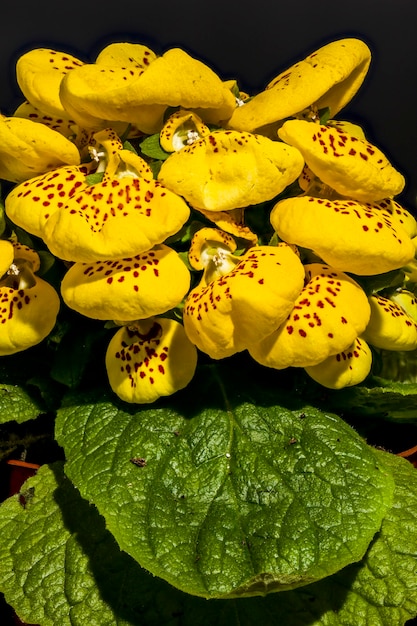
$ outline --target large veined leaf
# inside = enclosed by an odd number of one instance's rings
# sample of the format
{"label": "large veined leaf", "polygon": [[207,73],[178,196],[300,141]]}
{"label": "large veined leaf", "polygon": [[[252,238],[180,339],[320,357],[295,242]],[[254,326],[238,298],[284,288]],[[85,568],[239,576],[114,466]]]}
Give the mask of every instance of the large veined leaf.
{"label": "large veined leaf", "polygon": [[293,588],[319,580],[362,558],[391,503],[393,488],[392,476],[361,438],[339,418],[293,401],[291,407],[275,394],[269,397],[259,380],[252,385],[240,376],[238,386],[229,379],[221,385],[214,376],[212,385],[196,378],[193,386],[178,396],[177,405],[172,402],[141,410],[121,403],[102,393],[69,396],[58,416],[55,435],[67,454],[66,472],[85,498],[95,504],[120,546],[145,568],[183,591],[208,598],[249,596]]}
{"label": "large veined leaf", "polygon": [[354,415],[376,416],[391,420],[417,422],[417,383],[407,382],[395,382],[377,377],[371,377],[363,383],[353,387],[327,393],[328,406],[337,411],[341,410]]}
{"label": "large veined leaf", "polygon": [[0,505],[0,589],[23,620],[43,626],[193,626],[252,626],[261,623],[265,626],[352,626],[401,626],[417,612],[417,472],[407,461],[378,451],[381,463],[392,470],[395,481],[394,501],[363,560],[322,581],[293,590],[261,597],[209,601],[182,593],[158,578],[152,577],[125,553],[121,552],[111,534],[105,530],[104,521],[95,508],[84,501],[64,474],[60,463],[42,467],[37,475],[26,482],[20,493]]}

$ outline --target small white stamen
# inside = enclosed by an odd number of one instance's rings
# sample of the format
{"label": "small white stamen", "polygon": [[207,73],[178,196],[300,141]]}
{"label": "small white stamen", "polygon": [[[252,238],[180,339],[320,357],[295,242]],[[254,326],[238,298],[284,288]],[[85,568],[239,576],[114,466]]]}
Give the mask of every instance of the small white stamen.
{"label": "small white stamen", "polygon": [[95,147],[91,146],[88,146],[88,150],[91,158],[92,158],[92,160],[98,163],[99,163],[101,159],[105,157],[106,155],[105,151],[98,151]]}
{"label": "small white stamen", "polygon": [[17,265],[13,263],[12,263],[9,268],[7,272],[8,275],[13,276],[18,276],[20,273],[20,271]]}
{"label": "small white stamen", "polygon": [[237,97],[235,98],[236,102],[236,105],[239,107],[244,105],[245,104],[244,100],[241,99]]}
{"label": "small white stamen", "polygon": [[200,138],[199,133],[195,130],[188,130],[187,133],[186,145],[190,145],[196,141]]}

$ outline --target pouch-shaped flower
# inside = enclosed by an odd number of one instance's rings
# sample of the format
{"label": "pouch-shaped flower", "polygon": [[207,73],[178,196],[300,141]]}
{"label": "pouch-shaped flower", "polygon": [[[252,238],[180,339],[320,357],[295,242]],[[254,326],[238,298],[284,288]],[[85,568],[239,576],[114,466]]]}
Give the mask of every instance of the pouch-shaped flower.
{"label": "pouch-shaped flower", "polygon": [[187,386],[194,374],[197,363],[197,350],[185,334],[183,326],[178,322],[170,319],[160,318],[152,318],[132,327],[124,326],[117,331],[110,342],[106,354],[106,367],[109,380],[112,390],[123,400],[130,403],[152,403],[162,396],[168,396]]}
{"label": "pouch-shaped flower", "polygon": [[282,369],[292,366],[305,368],[322,362],[329,357],[346,350],[365,329],[370,317],[370,306],[367,296],[360,286],[347,275],[328,266],[316,262],[305,266],[307,279],[307,283],[297,298],[289,316],[279,328],[261,341],[249,348],[250,355],[260,363],[271,368]]}
{"label": "pouch-shaped flower", "polygon": [[391,212],[370,204],[366,205],[352,200],[332,200],[305,195],[282,200],[273,207],[270,216],[271,223],[280,238],[289,243],[310,249],[326,263],[338,270],[359,275],[371,275],[383,273],[400,268],[414,258],[415,252],[413,243],[409,235],[398,219],[394,219]]}
{"label": "pouch-shaped flower", "polygon": [[377,294],[369,297],[369,301],[371,309],[371,314],[369,322],[363,334],[364,339],[373,346],[383,349],[393,351],[409,351],[417,349],[417,323],[402,306],[381,295]]}
{"label": "pouch-shaped flower", "polygon": [[168,106],[176,107],[181,106],[188,109],[199,108],[200,113],[206,109],[211,115],[215,112],[218,120],[230,117],[235,107],[235,99],[230,91],[210,68],[178,48],[173,48],[158,58],[153,54],[148,56],[149,64],[145,67],[133,59],[120,63],[120,56],[103,56],[98,58],[96,64],[86,64],[74,72],[67,74],[62,82],[60,96],[65,108],[79,124],[100,129],[100,120],[110,120],[131,122],[147,134],[159,132],[163,125],[163,114]]}
{"label": "pouch-shaped flower", "polygon": [[332,389],[339,389],[356,385],[362,382],[368,375],[371,369],[372,363],[372,353],[369,347],[362,337],[354,340],[353,344],[343,351],[335,355],[330,356],[321,363],[305,368],[305,370],[310,377],[323,386]]}
{"label": "pouch-shaped flower", "polygon": [[298,257],[289,246],[284,244],[276,247],[264,246],[250,248],[230,271],[206,284],[204,280],[188,295],[184,308],[184,326],[190,340],[201,350],[215,359],[221,359],[243,350],[257,342],[277,328],[288,315],[304,284],[304,269]]}
{"label": "pouch-shaped flower", "polygon": [[209,134],[169,156],[162,164],[158,178],[165,186],[183,197],[195,208],[218,212],[255,205],[273,198],[279,194],[301,174],[304,161],[299,151],[281,142],[275,142],[265,137],[243,132],[220,130]]}
{"label": "pouch-shaped flower", "polygon": [[367,73],[371,58],[370,50],[364,42],[355,38],[344,38],[325,45],[281,73],[271,81],[264,90],[236,109],[228,123],[230,127],[239,130],[253,131],[267,125],[293,116],[312,106],[319,109],[328,107],[332,116],[342,109],[353,97],[361,85]]}
{"label": "pouch-shaped flower", "polygon": [[89,264],[75,263],[64,276],[61,285],[61,293],[64,301],[69,307],[90,318],[105,320],[130,321],[146,318],[164,313],[178,304],[188,291],[190,284],[190,272],[177,253],[166,245],[161,244],[144,253],[129,258],[112,261],[102,261]]}
{"label": "pouch-shaped flower", "polygon": [[363,202],[376,202],[386,198],[396,196],[403,190],[405,183],[404,177],[392,165],[380,149],[366,141],[337,128],[302,120],[287,120],[278,131],[279,137],[285,142],[299,149],[312,172],[341,195]]}
{"label": "pouch-shaped flower", "polygon": [[190,210],[184,200],[153,179],[151,170],[145,161],[131,151],[121,149],[121,143],[113,131],[106,130],[96,135],[104,146],[108,159],[102,181],[88,185],[85,171],[81,167],[71,168],[60,168],[46,175],[31,180],[13,189],[6,199],[6,212],[13,222],[43,239],[53,254],[64,260],[89,263],[99,260],[116,260],[132,256],[148,250],[178,231],[189,217]]}
{"label": "pouch-shaped flower", "polygon": [[76,146],[62,134],[42,124],[37,123],[31,120],[17,117],[0,117],[0,178],[16,184],[64,165],[78,165],[80,161],[80,155]]}
{"label": "pouch-shaped flower", "polygon": [[44,236],[44,226],[53,213],[62,209],[66,203],[75,193],[87,188],[86,171],[80,166],[69,166],[58,168],[25,181],[13,188],[5,198],[5,211],[11,221],[31,234],[41,238]]}
{"label": "pouch-shaped flower", "polygon": [[62,78],[69,72],[83,65],[82,61],[70,54],[47,48],[36,48],[20,56],[16,64],[16,76],[19,87],[27,100],[35,107],[44,113],[60,118],[69,118],[70,116],[63,106],[59,95]]}
{"label": "pouch-shaped flower", "polygon": [[105,177],[101,182],[83,189],[72,196],[64,207],[50,216],[44,227],[43,239],[52,253],[64,260],[88,263],[99,260],[116,260],[138,254],[151,248],[177,232],[189,218],[189,209],[183,199],[167,189],[160,183],[151,178],[146,179],[132,176],[124,176],[120,178]]}
{"label": "pouch-shaped flower", "polygon": [[[0,279],[0,356],[13,354],[29,348],[41,342],[53,329],[60,306],[60,300],[54,288],[47,282],[35,275],[34,271],[39,268],[39,258],[35,252],[18,244],[14,246],[9,242],[2,242],[0,253],[3,275]],[[5,244],[10,244],[14,253],[14,262],[5,271],[5,264],[10,258],[10,246]]]}

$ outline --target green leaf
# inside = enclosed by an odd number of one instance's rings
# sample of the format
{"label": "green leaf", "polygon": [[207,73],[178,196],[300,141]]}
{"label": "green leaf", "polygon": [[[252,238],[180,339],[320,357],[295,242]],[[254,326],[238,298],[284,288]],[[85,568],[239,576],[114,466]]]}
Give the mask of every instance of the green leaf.
{"label": "green leaf", "polygon": [[89,186],[94,185],[99,183],[102,182],[104,176],[104,172],[94,172],[90,174],[89,174],[85,177],[85,181]]}
{"label": "green leaf", "polygon": [[[95,508],[80,498],[79,494],[63,473],[61,464],[57,463],[50,466],[43,466],[35,477],[28,480],[21,489],[21,494],[10,498],[0,506],[0,587],[7,601],[25,621],[43,626],[117,626],[132,624],[169,624],[170,613],[181,608],[181,604],[163,581],[155,581],[127,555],[121,552]],[[159,600],[160,594],[165,598],[163,604]],[[179,623],[174,619],[171,623]]]}
{"label": "green leaf", "polygon": [[0,423],[5,423],[10,421],[14,421],[21,423],[36,418],[44,409],[44,405],[24,388],[24,386],[3,384],[0,383]]}
{"label": "green leaf", "polygon": [[335,392],[329,391],[322,395],[327,406],[334,410],[341,410],[346,414],[352,414],[357,417],[361,415],[374,416],[389,420],[408,421],[417,421],[417,383],[394,382],[374,376],[371,376],[363,383],[354,387],[343,389]]}
{"label": "green leaf", "polygon": [[[381,467],[373,451],[353,430],[337,417],[293,401],[268,393],[268,387],[239,375],[236,383],[230,380],[220,384],[210,375],[217,367],[208,368],[205,379],[195,379],[194,384],[174,399],[143,409],[122,404],[100,391],[91,395],[71,394],[58,414],[56,436],[67,457],[66,472],[85,498],[95,503],[120,546],[149,571],[188,593],[210,598],[258,595],[308,584],[331,574],[363,556],[391,501],[393,486],[391,474]],[[145,459],[142,468],[130,461],[135,458]]]}
{"label": "green leaf", "polygon": [[[363,560],[320,582],[303,588],[294,593],[295,604],[303,601],[305,608],[309,605],[321,614],[320,619],[304,622],[310,625],[359,626],[403,626],[409,619],[417,616],[417,471],[409,462],[385,452],[375,451],[383,465],[393,473],[395,484],[394,501],[385,518],[380,531],[376,536]],[[291,603],[290,594],[281,594],[289,609]],[[292,621],[281,622],[292,626]]]}
{"label": "green leaf", "polygon": [[171,155],[161,148],[159,137],[159,133],[148,136],[147,138],[140,142],[139,146],[142,153],[147,156],[157,160],[165,160]]}
{"label": "green leaf", "polygon": [[0,357],[0,423],[14,421],[21,423],[35,418],[47,409],[47,404],[35,386],[31,385],[31,377],[36,374],[42,376],[44,372],[44,364],[40,355],[40,347],[34,347],[24,352]]}

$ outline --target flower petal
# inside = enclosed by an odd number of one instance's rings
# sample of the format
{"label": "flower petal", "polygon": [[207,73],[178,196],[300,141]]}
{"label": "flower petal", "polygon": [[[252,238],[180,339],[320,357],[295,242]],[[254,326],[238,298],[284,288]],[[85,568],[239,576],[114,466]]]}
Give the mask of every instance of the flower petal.
{"label": "flower petal", "polygon": [[388,211],[370,205],[366,205],[350,200],[328,200],[311,196],[300,196],[282,200],[275,205],[271,212],[270,218],[273,226],[280,238],[289,243],[313,250],[323,261],[338,270],[354,273],[358,275],[373,275],[400,268],[414,258],[415,250],[412,241],[407,233]]}
{"label": "flower petal", "polygon": [[50,333],[55,324],[60,305],[59,296],[51,285],[37,276],[34,285],[26,288],[22,288],[6,285],[0,285],[0,356],[12,354],[22,351],[39,343]]}
{"label": "flower petal", "polygon": [[364,202],[374,202],[397,195],[403,190],[405,182],[404,178],[390,163],[385,155],[376,147],[368,142],[339,129],[302,120],[287,120],[278,131],[279,137],[285,142],[299,149],[310,169],[325,183],[342,195]]}
{"label": "flower petal", "polygon": [[0,278],[7,272],[13,262],[14,256],[14,251],[13,244],[9,241],[4,240],[0,240]]}
{"label": "flower petal", "polygon": [[145,332],[139,328],[122,327],[111,340],[106,353],[106,365],[109,381],[113,390],[122,400],[132,403],[148,403],[156,401],[160,396],[168,396],[187,386],[194,374],[197,362],[197,352],[194,345],[188,339],[181,324],[173,320],[161,318],[149,320]]}
{"label": "flower petal", "polygon": [[151,250],[130,258],[113,261],[102,261],[89,264],[75,263],[68,271],[61,282],[61,291],[64,302],[71,308],[90,318],[104,320],[132,321],[161,314],[178,305],[189,289],[190,283],[190,274],[185,264],[176,252],[165,245],[158,245]]}
{"label": "flower petal", "polygon": [[76,135],[75,121],[63,116],[52,116],[35,107],[27,101],[21,104],[14,112],[13,117],[24,118],[36,122],[41,123],[55,131],[70,139]]}
{"label": "flower petal", "polygon": [[138,66],[109,66],[102,64],[86,64],[77,70],[66,75],[61,84],[60,97],[66,111],[80,126],[96,130],[102,129],[110,125],[109,122],[123,122],[135,124],[143,132],[149,135],[160,131],[163,124],[163,115],[166,108],[165,104],[157,102],[151,103],[144,102],[137,90],[140,76],[145,73],[144,69]]}
{"label": "flower petal", "polygon": [[249,352],[254,359],[263,365],[277,369],[283,369],[291,366],[308,367],[322,362],[330,356],[346,350],[365,329],[370,317],[370,306],[366,295],[359,285],[347,275],[330,267],[317,263],[305,265],[308,281],[296,300],[292,311],[287,319],[277,330],[257,344],[250,347]]}
{"label": "flower petal", "polygon": [[165,151],[170,152],[176,151],[187,145],[194,143],[197,139],[210,134],[210,130],[203,122],[200,117],[193,112],[181,109],[171,115],[165,123],[160,134],[160,142],[161,146]]}
{"label": "flower petal", "polygon": [[356,385],[362,382],[368,375],[371,369],[372,363],[372,353],[366,342],[362,339],[356,338],[352,345],[348,347],[345,351],[329,357],[319,364],[305,368],[305,370],[310,377],[323,386],[332,389],[339,389]]}
{"label": "flower petal", "polygon": [[138,93],[140,89],[141,98],[148,104],[163,103],[172,107],[180,106],[186,109],[198,109],[198,115],[204,119],[205,113],[210,117],[210,123],[220,122],[229,118],[236,106],[235,97],[215,72],[202,62],[194,58],[184,51],[178,48],[172,48],[154,61],[138,82]]}
{"label": "flower petal", "polygon": [[195,208],[210,211],[224,211],[256,204],[272,199],[281,192],[300,175],[304,164],[300,152],[280,142],[275,142],[265,137],[232,131],[216,131],[171,155],[164,161],[159,172],[158,179],[171,190],[183,196]]}
{"label": "flower petal", "polygon": [[205,251],[208,246],[212,247],[217,244],[222,244],[226,249],[232,253],[236,250],[237,244],[232,236],[218,229],[210,228],[200,228],[194,235],[191,242],[188,254],[188,259],[191,266],[197,270],[202,270],[206,267],[205,258]]}
{"label": "flower petal", "polygon": [[368,343],[375,347],[392,351],[410,351],[417,348],[417,324],[407,312],[398,304],[385,297],[378,295],[371,295],[369,299],[371,310],[371,316],[363,336]]}
{"label": "flower petal", "polygon": [[353,38],[345,38],[325,45],[281,73],[268,84],[267,88],[242,106],[237,108],[228,123],[229,127],[239,130],[254,131],[264,126],[293,116],[314,105],[319,109],[329,107],[332,117],[344,107],[356,93],[366,76],[371,58],[370,50],[363,41]]}
{"label": "flower petal", "polygon": [[45,48],[36,48],[22,55],[18,60],[16,66],[16,75],[19,86],[25,97],[33,106],[49,115],[66,118],[70,117],[62,105],[59,95],[60,86],[63,76],[75,69],[82,66],[83,62],[69,54]]}
{"label": "flower petal", "polygon": [[158,57],[148,46],[137,43],[124,43],[117,42],[105,46],[99,53],[96,59],[96,64],[100,65],[126,67],[132,68],[145,69]]}
{"label": "flower petal", "polygon": [[85,178],[85,171],[80,167],[72,166],[59,168],[21,183],[12,190],[5,199],[5,207],[8,217],[18,226],[25,229],[31,234],[43,238],[45,224],[53,213],[60,210],[77,191],[88,188]]}
{"label": "flower petal", "polygon": [[368,206],[372,208],[377,208],[387,212],[391,215],[391,220],[395,228],[398,226],[406,231],[410,238],[414,238],[417,234],[417,222],[413,215],[407,210],[402,207],[398,202],[391,198],[386,198],[386,199]]}
{"label": "flower petal", "polygon": [[79,151],[74,144],[58,132],[46,126],[27,119],[15,117],[0,118],[0,178],[13,182],[18,183],[63,165],[78,165],[80,161]]}
{"label": "flower petal", "polygon": [[89,263],[100,260],[106,261],[122,259],[144,252],[177,232],[188,219],[190,211],[184,200],[153,179],[136,178],[129,175],[121,178],[104,178],[102,182],[90,186],[71,196],[65,206],[51,214],[44,227],[43,239],[52,253],[64,260]]}
{"label": "flower petal", "polygon": [[214,280],[207,285],[203,282],[190,292],[186,300],[184,310],[184,326],[189,338],[201,350],[215,359],[223,358],[245,349],[269,334],[282,323],[292,309],[294,301],[302,289],[304,280],[304,269],[297,255],[284,244],[276,247],[268,246],[253,247],[244,255],[232,271]]}

